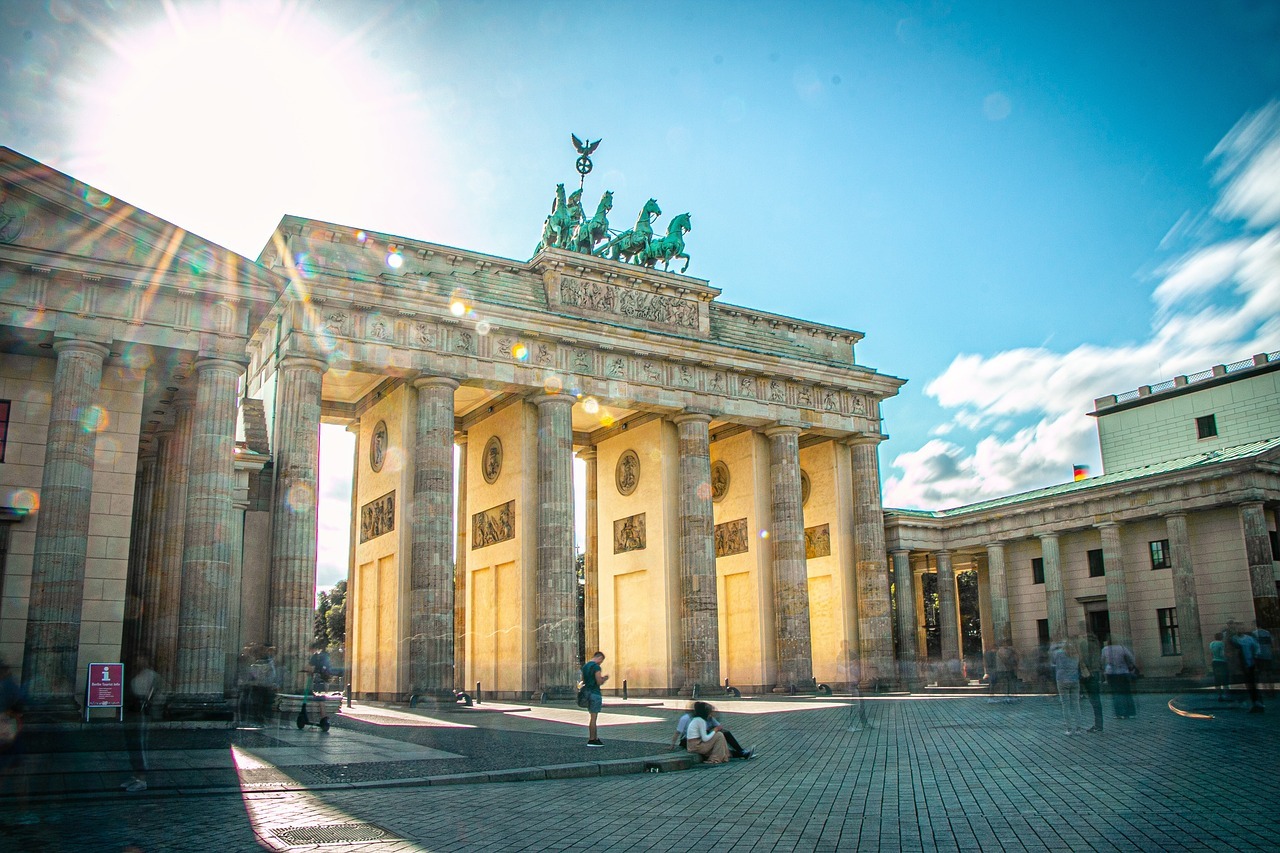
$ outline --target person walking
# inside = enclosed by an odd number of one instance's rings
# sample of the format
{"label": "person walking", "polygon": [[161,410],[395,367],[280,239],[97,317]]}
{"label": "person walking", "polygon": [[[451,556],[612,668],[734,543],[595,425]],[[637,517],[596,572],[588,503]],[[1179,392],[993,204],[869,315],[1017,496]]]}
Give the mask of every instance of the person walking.
{"label": "person walking", "polygon": [[1050,652],[1050,664],[1054,670],[1056,685],[1066,729],[1065,734],[1070,737],[1084,732],[1080,722],[1080,661],[1075,643],[1069,639],[1053,645]]}
{"label": "person walking", "polygon": [[127,792],[134,793],[147,790],[149,725],[154,713],[163,703],[162,684],[160,676],[151,668],[149,656],[144,653],[137,655],[135,662],[135,672],[129,683],[130,693],[139,713],[135,726],[126,730],[128,749],[133,775],[131,779],[120,786]]}
{"label": "person walking", "polygon": [[1243,677],[1248,693],[1248,703],[1250,713],[1262,713],[1264,709],[1259,695],[1257,665],[1260,652],[1260,647],[1255,636],[1251,633],[1240,631],[1233,631],[1231,638],[1234,645],[1239,648]]}
{"label": "person walking", "polygon": [[1003,701],[1007,703],[1015,701],[1014,692],[1016,685],[1018,660],[1016,651],[1011,643],[1006,642],[997,650],[997,670],[999,674],[999,678],[1004,687],[1004,697]]}
{"label": "person walking", "polygon": [[603,747],[602,741],[598,738],[597,725],[597,718],[602,706],[603,701],[601,687],[610,677],[602,673],[602,664],[606,656],[602,651],[597,651],[582,667],[582,681],[587,694],[589,718],[587,747]]}
{"label": "person walking", "polygon": [[1081,685],[1093,711],[1093,726],[1086,730],[1092,733],[1101,733],[1104,729],[1104,717],[1101,696],[1101,683],[1103,667],[1101,657],[1102,647],[1097,637],[1085,630],[1079,645]]}
{"label": "person walking", "polygon": [[1228,701],[1229,683],[1228,664],[1223,632],[1217,632],[1209,645],[1216,697],[1218,702]]}
{"label": "person walking", "polygon": [[1272,633],[1255,622],[1255,629],[1252,634],[1260,647],[1256,659],[1256,673],[1260,694],[1263,690],[1270,696],[1275,696],[1273,649]]}
{"label": "person walking", "polygon": [[1102,652],[1102,660],[1105,679],[1111,688],[1113,699],[1113,710],[1117,719],[1129,719],[1136,716],[1136,708],[1132,694],[1132,683],[1137,671],[1136,662],[1132,653],[1127,647],[1109,638]]}

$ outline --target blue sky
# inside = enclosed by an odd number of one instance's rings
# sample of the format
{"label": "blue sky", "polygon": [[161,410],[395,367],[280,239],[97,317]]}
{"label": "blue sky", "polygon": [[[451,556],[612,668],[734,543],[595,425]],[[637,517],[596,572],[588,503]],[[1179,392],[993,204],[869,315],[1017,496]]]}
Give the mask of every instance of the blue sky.
{"label": "blue sky", "polygon": [[[883,409],[890,440],[880,448],[887,505],[940,508],[1069,479],[1075,461],[1100,469],[1090,411],[1093,398],[1280,347],[1280,114],[1280,4],[1255,2],[895,3],[133,3],[126,0],[10,2],[0,7],[0,141],[234,250],[255,257],[282,214],[291,213],[523,259],[532,252],[556,182],[574,180],[569,133],[603,139],[585,190],[589,208],[606,188],[615,191],[614,226],[627,226],[650,195],[669,214],[691,212],[690,273],[724,290],[721,300],[861,330],[858,361],[910,381]],[[340,474],[351,460],[340,430],[324,437]],[[325,506],[342,506],[341,480],[327,474]],[[346,537],[341,513],[323,535]]]}

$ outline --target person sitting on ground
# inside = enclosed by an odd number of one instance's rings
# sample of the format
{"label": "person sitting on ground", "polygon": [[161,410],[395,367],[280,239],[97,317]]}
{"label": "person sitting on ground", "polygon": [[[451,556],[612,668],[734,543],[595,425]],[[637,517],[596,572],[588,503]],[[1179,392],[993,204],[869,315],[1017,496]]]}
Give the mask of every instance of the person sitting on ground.
{"label": "person sitting on ground", "polygon": [[692,710],[692,716],[686,731],[686,748],[688,752],[702,755],[706,764],[720,764],[729,762],[730,753],[727,741],[719,725],[712,725],[714,709],[709,703],[699,701],[694,703]]}
{"label": "person sitting on ground", "polygon": [[[735,758],[746,759],[753,758],[754,750],[743,748],[730,731],[724,728],[721,722],[714,716],[709,719],[709,728],[718,729],[724,736],[731,755]],[[672,743],[674,748],[687,749],[687,729],[694,715],[692,706],[678,720]]]}

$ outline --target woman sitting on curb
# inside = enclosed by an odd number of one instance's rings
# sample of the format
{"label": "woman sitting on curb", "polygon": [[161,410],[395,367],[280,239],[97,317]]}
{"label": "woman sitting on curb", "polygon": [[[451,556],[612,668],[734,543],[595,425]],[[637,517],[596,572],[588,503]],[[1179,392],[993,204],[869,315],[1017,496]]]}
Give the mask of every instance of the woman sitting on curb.
{"label": "woman sitting on curb", "polygon": [[694,703],[692,711],[693,715],[686,731],[687,751],[702,755],[706,764],[720,764],[729,762],[730,751],[725,737],[719,725],[712,725],[711,720],[715,710],[709,703],[699,701]]}

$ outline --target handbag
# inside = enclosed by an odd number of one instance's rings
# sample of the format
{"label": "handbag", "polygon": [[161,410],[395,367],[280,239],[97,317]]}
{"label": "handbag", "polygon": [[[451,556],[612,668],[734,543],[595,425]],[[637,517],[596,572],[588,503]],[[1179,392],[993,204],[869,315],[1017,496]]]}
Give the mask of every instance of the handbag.
{"label": "handbag", "polygon": [[584,708],[589,707],[589,697],[586,685],[580,682],[576,700],[578,706]]}

